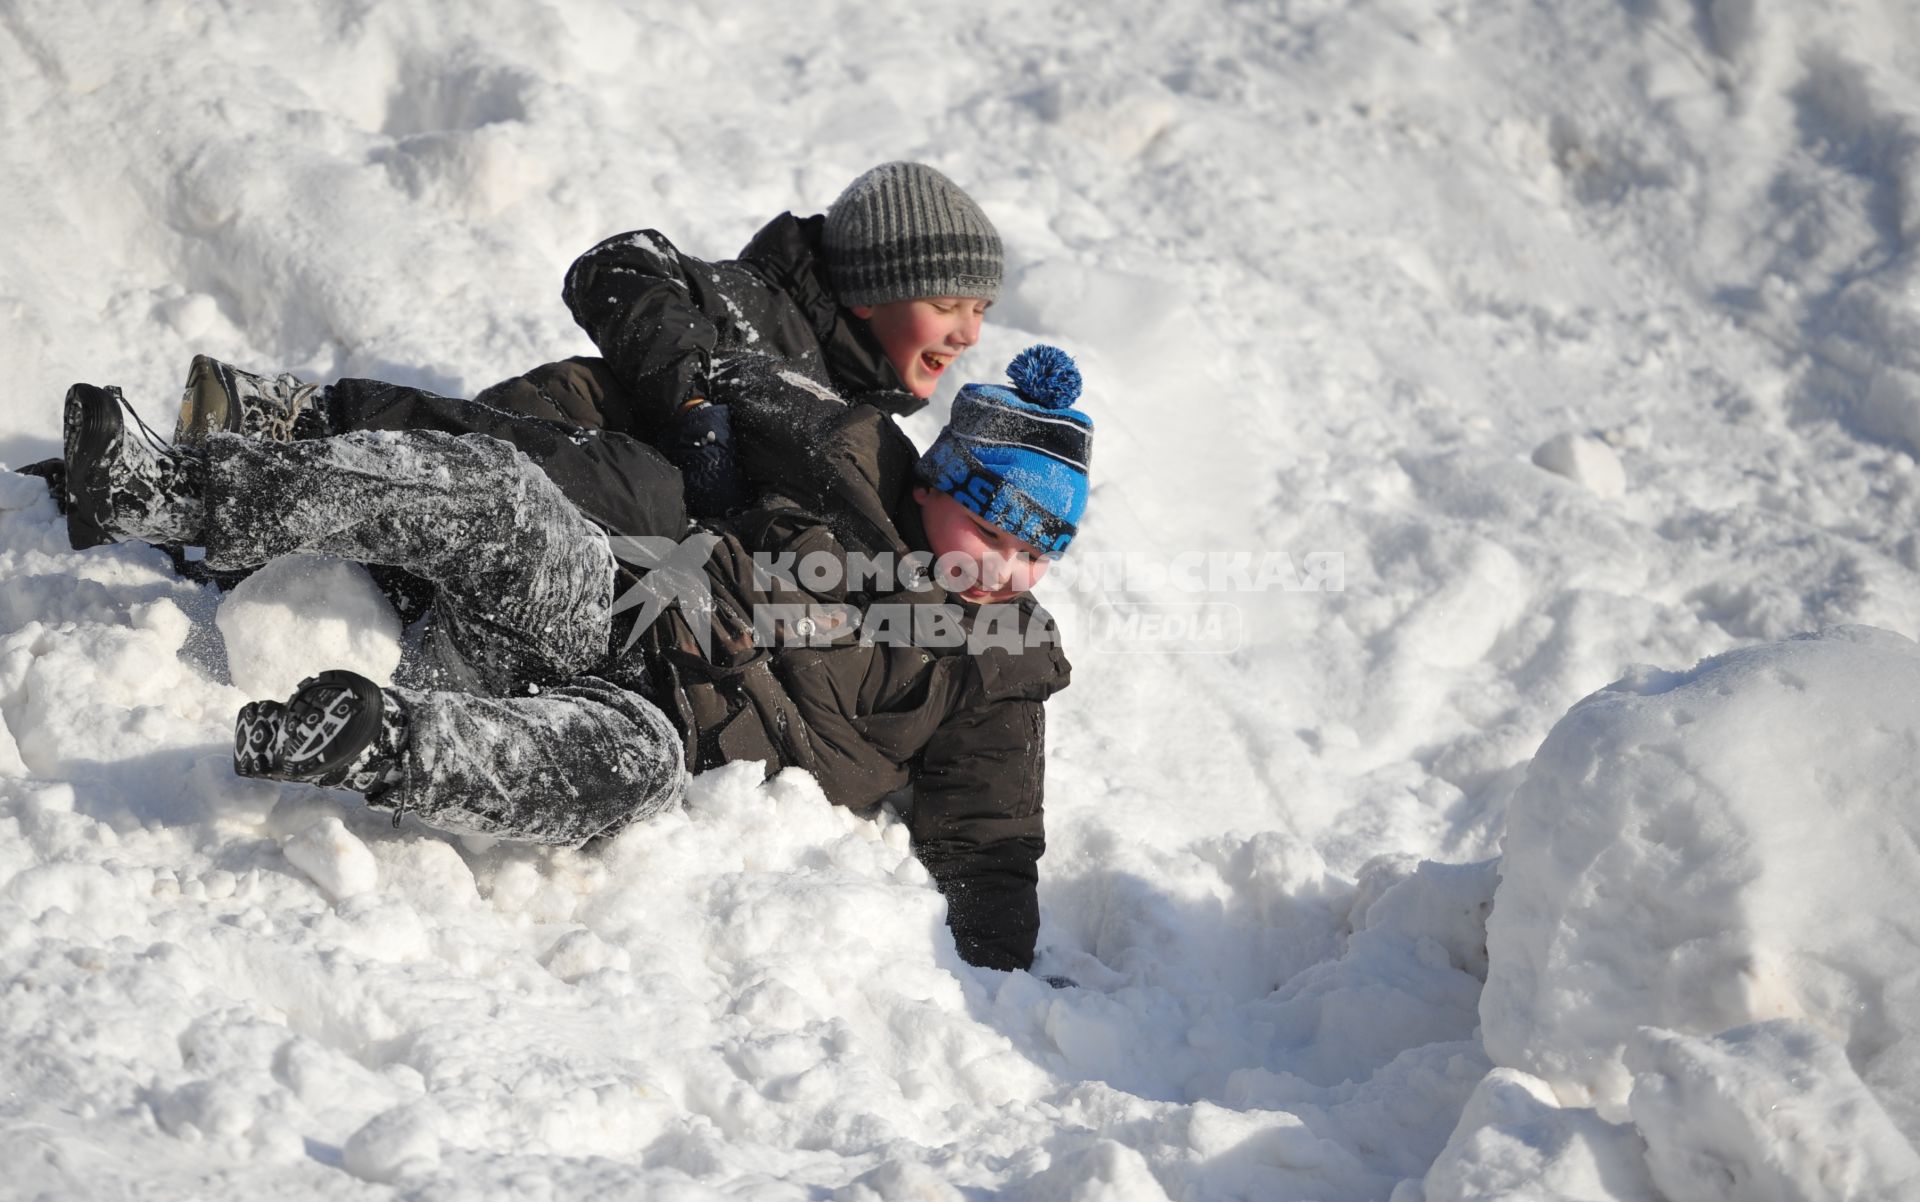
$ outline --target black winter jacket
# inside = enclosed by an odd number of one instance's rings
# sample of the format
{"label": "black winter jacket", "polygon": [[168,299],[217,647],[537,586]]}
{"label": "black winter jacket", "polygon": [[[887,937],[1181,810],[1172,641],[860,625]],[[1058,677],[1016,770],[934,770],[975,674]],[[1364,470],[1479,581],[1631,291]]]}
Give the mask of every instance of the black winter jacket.
{"label": "black winter jacket", "polygon": [[[867,808],[911,785],[911,800],[904,805],[915,852],[949,900],[949,922],[961,953],[970,963],[1004,969],[1031,967],[1038,927],[1037,862],[1043,853],[1044,700],[1069,682],[1070,670],[1051,619],[1029,596],[1003,606],[963,607],[923,575],[906,584],[848,589],[847,581],[809,588],[804,573],[757,571],[753,559],[823,553],[845,566],[849,553],[903,557],[928,548],[913,498],[915,448],[884,413],[862,404],[811,432],[811,453],[790,456],[786,494],[769,496],[758,509],[713,527],[721,540],[706,562],[714,599],[710,651],[700,652],[685,614],[672,609],[641,636],[649,677],[686,737],[689,763],[698,768],[747,759],[810,770],[835,804]],[[768,604],[819,615],[811,632],[797,622],[766,622]],[[860,637],[885,620],[916,635],[910,643]],[[921,636],[938,628],[966,639]]]}
{"label": "black winter jacket", "polygon": [[829,387],[843,399],[895,413],[914,412],[927,402],[909,394],[868,325],[834,300],[821,247],[826,219],[784,213],[760,230],[734,260],[707,262],[681,253],[658,231],[643,230],[610,237],[583,254],[567,272],[562,295],[576,321],[596,344],[618,388],[614,392],[622,411],[602,413],[595,424],[655,441],[684,402],[697,396],[724,404],[730,400],[723,380],[715,379],[715,360],[736,351],[764,355]]}

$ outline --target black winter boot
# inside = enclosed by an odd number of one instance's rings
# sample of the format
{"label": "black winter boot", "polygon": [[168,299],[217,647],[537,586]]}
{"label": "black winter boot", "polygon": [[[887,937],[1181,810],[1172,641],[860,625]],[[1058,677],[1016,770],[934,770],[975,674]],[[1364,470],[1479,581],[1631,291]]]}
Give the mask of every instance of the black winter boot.
{"label": "black winter boot", "polygon": [[196,355],[191,362],[175,434],[176,443],[194,445],[213,432],[226,432],[267,441],[286,441],[332,434],[324,388],[302,381],[290,373],[269,377],[249,372],[204,355]]}
{"label": "black winter boot", "polygon": [[197,453],[166,445],[141,424],[117,387],[74,384],[66,396],[63,422],[65,507],[70,543],[76,550],[131,538],[159,544],[196,545],[202,542],[206,518],[204,461]]}
{"label": "black winter boot", "polygon": [[236,775],[311,783],[371,794],[399,780],[401,759],[408,738],[405,710],[373,681],[350,671],[331,670],[303,681],[286,704],[268,700],[243,706],[235,725],[234,764]]}

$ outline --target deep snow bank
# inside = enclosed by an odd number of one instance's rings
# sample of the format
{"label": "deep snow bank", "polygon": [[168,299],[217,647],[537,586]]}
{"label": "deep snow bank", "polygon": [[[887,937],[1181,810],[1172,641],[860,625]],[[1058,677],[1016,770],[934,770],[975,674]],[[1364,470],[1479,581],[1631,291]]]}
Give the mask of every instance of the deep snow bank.
{"label": "deep snow bank", "polygon": [[[1484,1044],[1494,1063],[1519,1071],[1488,1079],[1428,1185],[1428,1197],[1451,1196],[1435,1186],[1472,1177],[1453,1163],[1502,1154],[1492,1138],[1470,1151],[1475,1126],[1504,1129],[1535,1156],[1558,1140],[1617,1168],[1616,1182],[1639,1176],[1635,1145],[1589,1115],[1529,1113],[1526,1073],[1543,1080],[1562,1105],[1638,1122],[1655,1183],[1671,1197],[1889,1196],[1920,1183],[1910,1141],[1920,1126],[1920,978],[1912,966],[1920,925],[1910,894],[1920,866],[1920,645],[1882,630],[1852,626],[1714,657],[1683,674],[1642,668],[1575,706],[1544,742],[1510,808],[1501,877],[1488,927],[1489,974],[1480,1005]],[[1621,1184],[1612,1196],[1642,1196]]]}

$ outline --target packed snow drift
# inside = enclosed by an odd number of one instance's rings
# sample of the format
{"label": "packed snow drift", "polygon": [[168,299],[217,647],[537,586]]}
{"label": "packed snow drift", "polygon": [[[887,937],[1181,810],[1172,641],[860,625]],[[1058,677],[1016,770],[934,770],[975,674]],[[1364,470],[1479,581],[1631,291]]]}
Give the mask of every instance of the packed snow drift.
{"label": "packed snow drift", "polygon": [[[1874,628],[1840,628],[1816,637],[1731,651],[1683,673],[1643,668],[1579,703],[1546,739],[1510,805],[1496,901],[1487,929],[1488,977],[1479,1005],[1486,1053],[1508,1073],[1481,1088],[1513,1091],[1518,1074],[1536,1077],[1537,1093],[1606,1120],[1634,1123],[1658,1192],[1626,1196],[1697,1198],[1901,1197],[1920,1187],[1920,1159],[1902,1133],[1920,1130],[1913,1058],[1920,1046],[1920,1007],[1912,958],[1920,927],[1905,899],[1920,865],[1920,805],[1911,788],[1920,760],[1920,645]],[[1621,1180],[1641,1171],[1643,1158],[1614,1145]],[[1499,1148],[1455,1149],[1463,1160],[1505,1158]],[[1512,1121],[1499,1112],[1484,1122],[1498,1129]]]}
{"label": "packed snow drift", "polygon": [[[698,778],[686,806],[584,852],[450,837],[316,789],[235,778],[228,759],[235,710],[321,666],[390,673],[405,637],[357,567],[283,563],[225,594],[140,544],[73,551],[41,479],[0,471],[0,1187],[20,1197],[1316,1200],[1904,1198],[1920,1190],[1913,920],[1920,615],[1920,18],[1908,3],[1242,3],[974,6],[485,0],[463,5],[191,1],[117,9],[27,0],[0,6],[1,466],[58,454],[61,396],[73,380],[116,385],[164,432],[193,353],[314,380],[367,375],[463,396],[541,362],[591,351],[558,298],[566,265],[603,236],[652,226],[694,255],[725,258],[779,211],[817,212],[867,166],[918,158],[961,182],[1001,228],[1009,275],[982,342],[948,374],[987,381],[1036,340],[1074,354],[1101,434],[1088,522],[1041,599],[1061,616],[1075,677],[1050,710],[1039,976],[968,968],[899,821],[834,810],[808,776],[736,766]],[[951,384],[905,429],[924,447],[943,420]]]}

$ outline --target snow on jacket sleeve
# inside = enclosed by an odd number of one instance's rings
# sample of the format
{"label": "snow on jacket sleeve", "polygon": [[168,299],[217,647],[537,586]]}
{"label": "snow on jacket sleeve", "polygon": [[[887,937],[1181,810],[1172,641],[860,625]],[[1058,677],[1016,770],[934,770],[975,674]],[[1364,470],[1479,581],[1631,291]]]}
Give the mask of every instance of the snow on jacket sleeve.
{"label": "snow on jacket sleeve", "polygon": [[1039,924],[1037,897],[1038,862],[1045,850],[1041,787],[1044,767],[1044,707],[1040,700],[1015,696],[978,704],[955,713],[938,730],[922,756],[910,821],[915,851],[948,900],[950,926],[961,956],[973,965],[1007,970],[1031,968]]}
{"label": "snow on jacket sleeve", "polygon": [[595,343],[619,383],[633,395],[636,430],[628,431],[645,437],[659,433],[685,400],[708,395],[708,374],[716,348],[754,346],[760,339],[755,320],[776,320],[791,305],[760,277],[733,262],[708,263],[682,254],[658,231],[643,230],[608,238],[585,253],[568,270],[562,295],[577,323]]}

